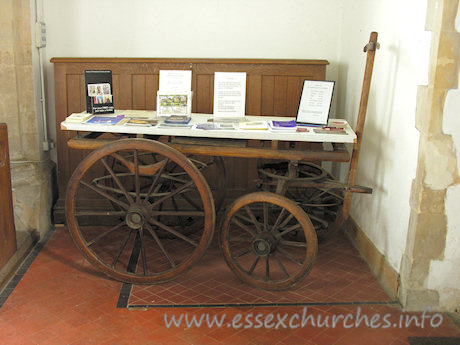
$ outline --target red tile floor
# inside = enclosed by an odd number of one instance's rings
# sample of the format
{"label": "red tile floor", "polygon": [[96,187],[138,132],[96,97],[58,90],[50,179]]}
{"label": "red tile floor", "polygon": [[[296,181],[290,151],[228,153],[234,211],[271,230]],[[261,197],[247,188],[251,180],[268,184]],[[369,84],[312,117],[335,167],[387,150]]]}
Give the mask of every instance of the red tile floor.
{"label": "red tile floor", "polygon": [[[246,288],[235,279],[229,269],[212,271],[209,265],[215,255],[212,251],[188,273],[176,281],[163,286],[147,287],[133,287],[129,302],[130,308],[117,308],[122,284],[102,276],[85,261],[73,244],[65,228],[57,227],[51,238],[35,251],[25,264],[31,263],[30,269],[21,268],[13,279],[0,294],[0,344],[297,344],[444,344],[439,342],[426,343],[418,342],[411,337],[460,337],[460,331],[448,315],[427,311],[424,319],[422,313],[406,313],[386,296],[352,247],[343,237],[320,246],[318,261],[310,274],[300,286],[289,292],[272,295],[263,291]],[[253,306],[223,307],[178,307],[178,303],[188,305],[206,304],[206,293],[214,303],[245,303]],[[254,306],[254,302],[278,303],[278,306]],[[144,308],[143,305],[155,306],[155,301],[171,307],[156,307]],[[281,303],[298,301],[300,303],[287,306]],[[201,325],[191,324],[193,315]],[[239,291],[243,297],[235,299],[234,294]],[[207,320],[216,322],[208,325]],[[171,319],[175,315],[175,324]]]}

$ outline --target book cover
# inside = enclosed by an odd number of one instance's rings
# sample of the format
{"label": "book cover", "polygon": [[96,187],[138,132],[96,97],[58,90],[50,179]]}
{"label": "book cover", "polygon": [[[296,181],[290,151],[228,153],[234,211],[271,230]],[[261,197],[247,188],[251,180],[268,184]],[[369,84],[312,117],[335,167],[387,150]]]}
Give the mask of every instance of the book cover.
{"label": "book cover", "polygon": [[87,120],[92,116],[94,116],[90,113],[74,113],[70,115],[65,119],[66,122],[79,123],[85,122]]}
{"label": "book cover", "polygon": [[239,129],[248,130],[264,130],[268,129],[268,122],[266,121],[249,121],[247,122],[241,122],[239,125]]}
{"label": "book cover", "polygon": [[292,121],[270,121],[269,124],[270,129],[274,130],[289,131],[295,131],[297,128],[297,124],[295,120],[290,120]]}
{"label": "book cover", "polygon": [[187,124],[191,121],[191,117],[189,116],[172,115],[168,117],[163,121],[166,123],[183,124]]}
{"label": "book cover", "polygon": [[139,119],[133,118],[128,118],[126,122],[124,122],[124,125],[131,126],[148,127],[152,127],[157,125],[159,121],[155,120],[143,119],[144,118]]}
{"label": "book cover", "polygon": [[113,97],[112,92],[113,89],[112,84],[112,71],[108,70],[85,70],[85,83],[86,105],[86,112],[94,114],[114,113]]}
{"label": "book cover", "polygon": [[85,124],[93,124],[110,125],[114,125],[121,121],[123,118],[124,120],[124,115],[119,115],[117,116],[94,116],[85,122]]}

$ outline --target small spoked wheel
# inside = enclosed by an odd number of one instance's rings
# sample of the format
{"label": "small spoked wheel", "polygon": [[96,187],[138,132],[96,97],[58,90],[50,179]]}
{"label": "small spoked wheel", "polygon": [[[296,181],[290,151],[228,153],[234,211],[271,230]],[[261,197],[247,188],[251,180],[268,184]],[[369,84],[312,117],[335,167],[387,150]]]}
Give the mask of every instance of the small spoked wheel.
{"label": "small spoked wheel", "polygon": [[310,271],[316,258],[317,250],[317,238],[312,224],[305,212],[294,202],[282,196],[268,192],[257,192],[242,196],[233,203],[225,215],[220,234],[220,244],[225,260],[233,272],[244,282],[252,286],[269,290],[282,290],[291,287],[303,279]]}
{"label": "small spoked wheel", "polygon": [[[341,225],[341,211],[344,196],[343,185],[339,183],[335,177],[320,166],[309,162],[299,162],[295,172],[290,177],[289,168],[289,162],[281,162],[264,165],[259,171],[264,189],[274,192],[278,190],[281,194],[294,201],[308,214],[320,239],[326,239],[332,234],[336,232]],[[280,189],[276,187],[283,183],[285,184],[285,188]]]}
{"label": "small spoked wheel", "polygon": [[109,276],[117,280],[133,283],[146,283],[153,284],[168,281],[191,268],[201,257],[211,241],[215,225],[215,214],[213,198],[209,186],[197,167],[186,156],[162,143],[144,139],[125,139],[106,145],[90,153],[75,170],[69,182],[66,197],[66,218],[68,228],[76,245],[90,263]]}

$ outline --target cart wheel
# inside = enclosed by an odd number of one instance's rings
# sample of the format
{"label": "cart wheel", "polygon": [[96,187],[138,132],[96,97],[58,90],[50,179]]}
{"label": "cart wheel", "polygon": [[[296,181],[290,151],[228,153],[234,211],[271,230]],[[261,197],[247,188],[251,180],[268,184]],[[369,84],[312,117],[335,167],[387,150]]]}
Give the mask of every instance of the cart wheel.
{"label": "cart wheel", "polygon": [[303,279],[311,269],[315,260],[317,252],[317,239],[313,226],[306,213],[294,202],[282,196],[267,192],[257,192],[242,196],[231,205],[225,216],[219,238],[224,257],[231,270],[243,281],[252,286],[269,290],[280,290],[289,288]]}
{"label": "cart wheel", "polygon": [[344,196],[344,190],[342,185],[336,183],[337,179],[331,174],[322,168],[317,166],[326,173],[326,177],[323,181],[323,186],[308,187],[303,189],[288,189],[286,196],[296,201],[309,216],[314,226],[320,240],[326,240],[338,230],[342,224],[342,219],[341,215]]}
{"label": "cart wheel", "polygon": [[[335,233],[341,224],[339,215],[340,215],[344,197],[343,186],[338,183],[335,177],[320,166],[309,162],[298,162],[298,174],[294,178],[288,177],[288,162],[281,162],[279,163],[266,164],[258,171],[262,178],[262,186],[270,191],[275,192],[276,186],[279,182],[286,181],[286,188],[283,195],[290,199],[295,201],[309,216],[320,239],[327,239],[331,234]],[[304,186],[294,186],[298,180],[307,184]],[[308,186],[308,182],[312,182],[312,186]]]}
{"label": "cart wheel", "polygon": [[[66,213],[67,225],[75,243],[87,260],[107,275],[117,280],[133,283],[161,283],[172,279],[191,268],[201,257],[212,239],[215,223],[215,213],[212,195],[208,185],[197,167],[181,153],[161,143],[144,139],[126,139],[109,144],[90,153],[76,168],[69,182],[66,197]],[[192,218],[195,222],[196,218],[201,218],[202,227],[188,236],[187,228]],[[168,238],[161,237],[159,233],[168,233]]]}

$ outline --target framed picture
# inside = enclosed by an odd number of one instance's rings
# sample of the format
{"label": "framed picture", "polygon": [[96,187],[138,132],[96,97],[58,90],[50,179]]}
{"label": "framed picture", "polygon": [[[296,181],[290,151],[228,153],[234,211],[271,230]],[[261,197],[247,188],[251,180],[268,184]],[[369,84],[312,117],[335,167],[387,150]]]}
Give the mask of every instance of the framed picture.
{"label": "framed picture", "polygon": [[192,91],[177,92],[179,91],[158,91],[157,96],[157,116],[163,116],[180,115],[189,116],[191,115],[192,95]]}
{"label": "framed picture", "polygon": [[296,122],[300,123],[320,125],[327,125],[330,111],[335,83],[334,81],[323,81],[305,80],[303,86],[297,115]]}

